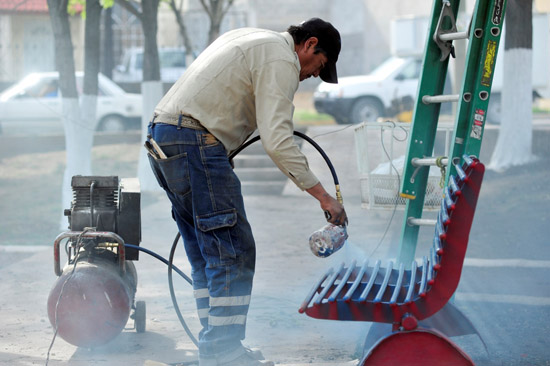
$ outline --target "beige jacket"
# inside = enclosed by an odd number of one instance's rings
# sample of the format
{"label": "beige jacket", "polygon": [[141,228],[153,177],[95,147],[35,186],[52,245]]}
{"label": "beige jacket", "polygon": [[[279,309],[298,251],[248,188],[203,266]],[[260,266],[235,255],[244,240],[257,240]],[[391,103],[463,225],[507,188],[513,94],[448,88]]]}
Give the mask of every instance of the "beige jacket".
{"label": "beige jacket", "polygon": [[228,152],[235,151],[257,128],[265,150],[281,171],[291,179],[302,190],[310,188],[319,182],[315,175],[310,171],[306,158],[294,142],[292,117],[294,111],[293,98],[299,84],[300,63],[294,49],[294,43],[291,35],[287,32],[281,33],[259,29],[244,28],[231,31],[223,35],[204,50],[162,99],[155,109],[155,114],[183,114],[199,120],[204,127],[223,143]]}

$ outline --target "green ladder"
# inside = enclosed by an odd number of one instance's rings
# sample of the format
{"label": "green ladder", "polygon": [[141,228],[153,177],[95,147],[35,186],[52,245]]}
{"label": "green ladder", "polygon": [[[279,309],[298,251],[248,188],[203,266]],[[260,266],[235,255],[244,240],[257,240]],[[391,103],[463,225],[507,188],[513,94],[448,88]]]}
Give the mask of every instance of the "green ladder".
{"label": "green ladder", "polygon": [[[430,166],[436,165],[446,169],[445,185],[451,174],[456,174],[455,165],[461,165],[463,154],[479,156],[489,100],[494,70],[504,17],[506,0],[477,0],[468,31],[457,32],[456,21],[460,0],[435,0],[432,11],[430,28],[425,48],[424,58],[408,145],[404,171],[399,195],[407,199],[401,240],[398,251],[398,263],[410,263],[414,260],[420,225],[435,225],[435,220],[423,219],[422,215]],[[458,102],[452,139],[448,157],[432,157],[441,106],[443,102]],[[442,95],[444,87],[450,55],[454,56],[453,40],[469,39],[460,95]]]}

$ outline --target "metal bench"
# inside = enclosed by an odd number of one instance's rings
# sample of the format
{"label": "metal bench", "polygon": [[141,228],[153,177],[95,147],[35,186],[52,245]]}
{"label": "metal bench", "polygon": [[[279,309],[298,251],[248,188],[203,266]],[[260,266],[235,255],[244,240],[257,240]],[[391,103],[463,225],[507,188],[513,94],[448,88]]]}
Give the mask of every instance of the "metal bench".
{"label": "metal bench", "polygon": [[313,318],[355,321],[366,321],[392,324],[392,333],[380,340],[367,352],[360,365],[427,365],[434,364],[457,365],[473,365],[473,361],[440,331],[419,326],[419,321],[430,317],[442,309],[449,301],[457,288],[460,278],[475,210],[485,168],[477,158],[463,156],[464,166],[456,166],[457,174],[450,177],[437,219],[432,247],[419,266],[415,260],[408,269],[403,263],[397,265],[391,260],[384,269],[380,260],[366,260],[359,266],[355,261],[347,267],[343,264],[335,270],[331,268],[322,276],[301,305],[299,311]]}

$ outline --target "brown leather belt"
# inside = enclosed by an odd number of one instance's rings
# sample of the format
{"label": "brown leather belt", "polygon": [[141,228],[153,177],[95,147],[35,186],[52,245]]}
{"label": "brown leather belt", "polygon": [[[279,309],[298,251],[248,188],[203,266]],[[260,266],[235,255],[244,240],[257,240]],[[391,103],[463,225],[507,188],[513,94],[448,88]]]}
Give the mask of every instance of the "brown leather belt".
{"label": "brown leather belt", "polygon": [[181,114],[177,115],[178,114],[155,114],[153,119],[153,123],[161,123],[173,125],[180,127],[178,128],[184,127],[193,129],[198,130],[205,130],[205,128],[201,125],[199,121],[189,116]]}

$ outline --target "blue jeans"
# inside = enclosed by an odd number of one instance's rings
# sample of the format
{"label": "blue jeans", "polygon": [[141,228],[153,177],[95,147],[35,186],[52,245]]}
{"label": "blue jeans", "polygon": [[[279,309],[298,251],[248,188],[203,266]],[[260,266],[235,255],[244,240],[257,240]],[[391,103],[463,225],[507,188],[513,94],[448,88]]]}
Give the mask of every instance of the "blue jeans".
{"label": "blue jeans", "polygon": [[226,360],[244,351],[241,342],[245,335],[245,329],[255,267],[256,252],[254,239],[245,212],[240,183],[231,166],[224,146],[208,132],[159,123],[150,123],[148,132],[167,155],[167,159],[156,159],[149,155],[149,159],[156,178],[172,203],[172,213],[184,241],[184,246],[192,268],[193,288],[202,329],[199,335],[199,357],[204,361]]}

